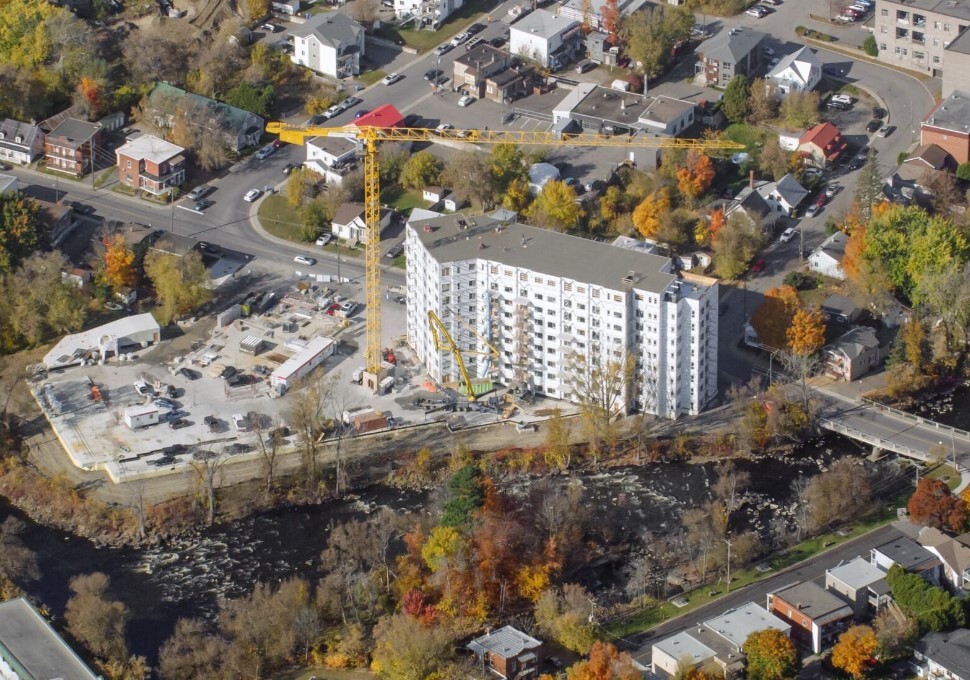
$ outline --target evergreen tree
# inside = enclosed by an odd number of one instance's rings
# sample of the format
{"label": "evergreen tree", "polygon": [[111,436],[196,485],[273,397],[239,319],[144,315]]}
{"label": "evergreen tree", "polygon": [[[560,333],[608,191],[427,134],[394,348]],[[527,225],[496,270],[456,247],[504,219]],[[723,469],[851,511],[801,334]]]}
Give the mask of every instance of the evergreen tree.
{"label": "evergreen tree", "polygon": [[741,122],[747,119],[750,109],[750,95],[749,84],[746,76],[742,74],[738,74],[733,77],[725,91],[722,101],[722,109],[726,117],[732,122]]}

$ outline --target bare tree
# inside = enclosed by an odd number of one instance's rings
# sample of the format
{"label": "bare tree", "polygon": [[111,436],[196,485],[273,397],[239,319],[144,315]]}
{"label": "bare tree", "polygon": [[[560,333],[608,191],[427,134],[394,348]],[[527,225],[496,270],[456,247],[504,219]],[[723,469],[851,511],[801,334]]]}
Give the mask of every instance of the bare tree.
{"label": "bare tree", "polygon": [[724,501],[728,515],[737,510],[739,503],[738,497],[744,493],[751,481],[751,477],[748,472],[737,470],[733,461],[729,461],[720,466],[718,479],[713,486],[712,490],[716,497]]}
{"label": "bare tree", "polygon": [[359,23],[366,25],[372,24],[379,18],[379,6],[377,0],[353,0],[348,6],[347,10],[348,16]]}
{"label": "bare tree", "polygon": [[288,420],[292,424],[298,435],[301,447],[303,469],[307,477],[308,487],[313,488],[317,481],[317,458],[320,442],[326,431],[325,423],[326,419],[325,411],[326,395],[325,391],[326,383],[315,384],[305,388],[294,396]]}
{"label": "bare tree", "polygon": [[0,571],[15,582],[33,581],[41,577],[36,554],[22,543],[20,536],[26,527],[22,520],[9,515],[0,526]]}
{"label": "bare tree", "polygon": [[268,495],[272,493],[277,457],[280,449],[285,442],[284,429],[279,422],[274,429],[272,421],[266,416],[255,412],[250,412],[247,416],[248,429],[256,435],[258,447],[262,458],[266,484],[264,492]]}
{"label": "bare tree", "polygon": [[73,594],[66,606],[65,616],[70,634],[83,643],[97,658],[124,663],[128,656],[125,640],[125,627],[130,614],[123,603],[108,599],[109,578],[100,572],[73,577],[70,582],[70,588]]}
{"label": "bare tree", "polygon": [[619,419],[626,412],[630,395],[633,389],[633,373],[634,363],[629,356],[606,358],[597,357],[600,348],[593,348],[593,354],[572,353],[567,358],[566,385],[574,400],[579,403],[580,411],[587,433],[594,466],[598,465],[599,450],[602,443],[612,447],[619,435]]}
{"label": "bare tree", "polygon": [[216,506],[215,490],[221,481],[221,475],[225,459],[224,454],[209,450],[202,450],[200,456],[192,460],[190,464],[196,474],[200,489],[203,494],[207,512],[207,523],[210,527],[214,523]]}
{"label": "bare tree", "polygon": [[304,606],[297,611],[294,617],[293,623],[294,629],[296,634],[303,643],[304,653],[304,663],[308,663],[310,646],[319,635],[322,629],[322,627],[317,610],[310,606]]}

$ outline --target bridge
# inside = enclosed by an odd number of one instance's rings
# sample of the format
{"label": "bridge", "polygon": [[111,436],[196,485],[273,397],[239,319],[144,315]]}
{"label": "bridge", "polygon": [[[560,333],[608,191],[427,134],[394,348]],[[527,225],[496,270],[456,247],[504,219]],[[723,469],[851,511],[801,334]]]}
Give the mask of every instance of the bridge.
{"label": "bridge", "polygon": [[838,433],[878,449],[889,451],[921,461],[956,460],[961,467],[970,466],[970,433],[863,398],[856,400],[836,392],[815,387],[816,393],[823,397],[822,414],[819,423],[822,428]]}

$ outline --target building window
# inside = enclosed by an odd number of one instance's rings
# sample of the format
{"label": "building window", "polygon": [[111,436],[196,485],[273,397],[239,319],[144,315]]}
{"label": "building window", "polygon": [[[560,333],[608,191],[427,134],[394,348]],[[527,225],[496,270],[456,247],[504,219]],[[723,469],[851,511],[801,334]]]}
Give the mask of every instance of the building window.
{"label": "building window", "polygon": [[887,46],[886,43],[880,43],[879,49],[881,50],[879,51],[885,51],[887,50]]}
{"label": "building window", "polygon": [[886,18],[889,14],[889,13],[888,9],[884,8],[882,9],[881,10],[881,16],[886,16]]}
{"label": "building window", "polygon": [[914,51],[913,56],[914,60],[921,61],[925,59],[925,54],[922,52],[918,51]]}
{"label": "building window", "polygon": [[944,23],[943,28],[944,32],[950,32],[951,28],[950,24],[946,23]]}
{"label": "building window", "polygon": [[940,62],[940,57],[938,56],[934,56],[933,59],[933,63],[935,64],[939,64]]}

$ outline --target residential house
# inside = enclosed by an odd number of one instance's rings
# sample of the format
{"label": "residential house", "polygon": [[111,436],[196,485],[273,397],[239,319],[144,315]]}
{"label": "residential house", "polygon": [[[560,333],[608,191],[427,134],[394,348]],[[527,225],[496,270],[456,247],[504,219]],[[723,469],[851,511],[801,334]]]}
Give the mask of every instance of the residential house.
{"label": "residential house", "polygon": [[520,62],[518,66],[514,66],[486,77],[484,98],[491,101],[508,104],[530,93],[536,82],[536,70],[531,64]]}
{"label": "residential house", "polygon": [[344,177],[357,167],[356,155],[360,147],[359,143],[354,139],[339,137],[322,136],[309,139],[305,144],[306,152],[306,159],[303,164],[304,168],[312,171],[322,176],[329,185],[341,186]]}
{"label": "residential house", "polygon": [[160,82],[155,87],[149,96],[148,105],[148,113],[156,125],[161,128],[173,128],[177,116],[182,118],[187,126],[204,128],[207,132],[221,135],[229,149],[236,152],[258,144],[262,136],[265,122],[262,117],[248,111]]}
{"label": "residential house", "polygon": [[770,234],[775,232],[782,215],[780,211],[775,210],[754,186],[749,185],[741,190],[734,199],[729,202],[724,209],[726,219],[736,213],[743,214],[755,223],[759,224],[763,233]]}
{"label": "residential house", "polygon": [[874,18],[873,34],[877,41],[878,59],[892,65],[938,77],[944,76],[950,65],[944,63],[949,54],[946,48],[970,25],[970,0],[877,0]]}
{"label": "residential house", "polygon": [[455,59],[453,63],[453,84],[465,93],[477,98],[484,98],[486,91],[486,80],[490,77],[509,69],[512,64],[512,58],[509,53],[491,46],[487,43],[483,43]]}
{"label": "residential house", "polygon": [[809,649],[817,655],[835,642],[838,635],[852,623],[855,611],[841,599],[812,581],[793,584],[776,591],[767,594],[767,609],[791,625],[791,638]]}
{"label": "residential house", "polygon": [[[347,241],[352,244],[357,243],[366,243],[368,236],[368,228],[365,221],[365,210],[363,204],[350,202],[345,202],[338,207],[332,220],[332,232],[336,238]],[[390,225],[392,212],[382,207],[381,211],[380,227],[381,233]]]}
{"label": "residential house", "polygon": [[24,123],[10,119],[4,119],[0,124],[0,161],[21,165],[28,165],[38,158],[44,153],[45,145],[45,132],[36,124]]}
{"label": "residential house", "polygon": [[99,677],[82,661],[80,657],[29,602],[23,597],[0,602],[0,676],[6,680],[45,680],[51,678],[63,678],[67,680],[97,680]]}
{"label": "residential house", "polygon": [[301,4],[301,0],[272,0],[271,6],[272,12],[291,17],[295,15],[299,12]]}
{"label": "residential house", "polygon": [[963,90],[954,90],[933,109],[920,124],[920,145],[935,144],[950,154],[958,165],[970,161],[970,94]]}
{"label": "residential house", "polygon": [[650,96],[608,88],[590,83],[580,83],[568,93],[553,111],[553,124],[558,125],[571,121],[578,124],[582,129],[604,134],[627,134],[638,131],[659,133],[675,136],[682,133],[695,122],[696,106],[692,102],[667,96]]}
{"label": "residential house", "polygon": [[944,678],[948,680],[970,680],[970,630],[958,629],[950,632],[930,632],[915,643],[913,657],[917,663],[918,677],[923,678]]}
{"label": "residential house", "polygon": [[45,139],[45,164],[48,169],[79,177],[83,176],[92,170],[92,160],[95,154],[95,147],[100,146],[100,125],[72,118],[67,118],[48,133]]}
{"label": "residential house", "polygon": [[46,241],[54,247],[58,247],[78,223],[72,206],[50,201],[50,190],[40,185],[25,185],[21,190],[22,194],[32,199],[38,206],[37,218],[39,225],[43,231]]}
{"label": "residential house", "polygon": [[695,69],[699,84],[725,88],[735,75],[745,75],[750,78],[757,74],[763,63],[763,44],[768,34],[743,27],[722,30],[702,43],[696,50],[697,62]]}
{"label": "residential house", "polygon": [[612,66],[616,66],[619,54],[619,47],[611,46],[608,41],[609,37],[606,33],[594,30],[587,34],[585,40],[585,46],[587,58],[594,63]]}
{"label": "residential house", "polygon": [[930,191],[926,189],[927,181],[937,172],[955,172],[957,164],[953,157],[948,152],[938,145],[934,143],[919,146],[908,156],[901,163],[887,180],[887,184],[892,191],[901,195],[908,200],[919,198],[929,198]]}
{"label": "residential house", "polygon": [[944,60],[947,66],[943,73],[941,98],[946,98],[954,91],[958,90],[970,93],[970,31],[964,30],[944,48]]}
{"label": "residential house", "polygon": [[932,527],[925,527],[920,530],[917,540],[923,547],[940,559],[942,566],[942,573],[943,581],[949,589],[959,596],[963,595],[969,590],[970,580],[970,533],[954,538]]}
{"label": "residential house", "polygon": [[804,46],[795,52],[782,57],[776,66],[766,76],[766,86],[773,87],[775,92],[782,98],[791,92],[807,92],[815,89],[822,77],[822,62],[813,49]]}
{"label": "residential house", "polygon": [[865,620],[879,612],[891,599],[889,588],[885,580],[885,573],[872,565],[864,558],[860,556],[848,562],[841,562],[838,566],[826,570],[825,579],[825,588],[846,600],[852,607],[856,620]]}
{"label": "residential house", "polygon": [[847,148],[848,144],[837,127],[831,123],[825,121],[810,128],[799,138],[799,144],[797,150],[802,156],[805,163],[823,169],[834,163]]}
{"label": "residential house", "polygon": [[772,209],[789,217],[808,195],[809,191],[804,188],[789,172],[776,182],[766,182],[756,187],[759,193]]}
{"label": "residential house", "polygon": [[[558,8],[558,14],[566,18],[580,23],[586,31],[603,29],[603,9],[608,0],[564,0]],[[617,5],[618,10],[622,15],[627,6],[631,4],[631,0],[618,0]]]}
{"label": "residential house", "polygon": [[826,298],[821,306],[821,311],[828,322],[833,322],[845,324],[856,322],[862,311],[849,297],[835,293]]}
{"label": "residential house", "polygon": [[119,182],[127,186],[155,195],[161,195],[182,184],[185,179],[185,169],[186,163],[183,148],[152,135],[145,134],[128,141],[115,151],[118,170]]}
{"label": "residential house", "polygon": [[581,53],[584,36],[579,22],[543,9],[537,9],[510,26],[509,50],[511,54],[535,61],[542,67],[558,70],[574,59]]}
{"label": "residential house", "polygon": [[510,626],[505,626],[472,640],[467,646],[479,660],[482,667],[490,670],[494,675],[507,680],[524,679],[533,679],[538,677],[544,658],[544,646],[542,642]]}
{"label": "residential house", "polygon": [[198,247],[198,240],[194,238],[167,231],[160,235],[152,235],[149,239],[150,243],[149,250],[161,253],[173,255],[180,258],[191,252],[196,251]]}
{"label": "residential house", "polygon": [[352,77],[360,73],[360,59],[365,49],[364,29],[359,23],[339,12],[314,14],[302,24],[297,25],[289,31],[293,38],[293,52],[290,59],[296,64],[308,67],[314,71],[338,79]]}
{"label": "residential house", "polygon": [[870,560],[871,564],[886,572],[896,563],[908,572],[916,573],[933,585],[939,585],[942,568],[942,563],[938,557],[911,539],[905,537],[901,537],[895,540],[871,549],[870,554]]}
{"label": "residential house", "polygon": [[19,185],[18,178],[12,175],[0,174],[0,196],[11,194],[17,194],[19,191]]}
{"label": "residential house", "polygon": [[791,625],[754,603],[748,603],[721,615],[700,623],[678,634],[654,643],[651,652],[651,672],[659,677],[673,676],[682,669],[681,664],[687,662],[694,668],[716,665],[727,678],[737,677],[743,672],[745,659],[743,645],[751,633],[768,629],[780,630],[789,636]]}
{"label": "residential house", "polygon": [[808,256],[809,270],[828,277],[844,281],[846,277],[841,265],[845,255],[845,248],[848,238],[844,232],[836,231],[831,235]]}
{"label": "residential house", "polygon": [[437,30],[446,19],[454,12],[463,6],[463,0],[393,0],[394,10],[397,17],[402,20],[415,17],[415,27],[431,30]]}
{"label": "residential house", "polygon": [[864,326],[858,326],[851,329],[826,346],[822,350],[824,371],[831,376],[847,381],[856,380],[881,364],[888,354],[888,347],[882,343],[874,329]]}

